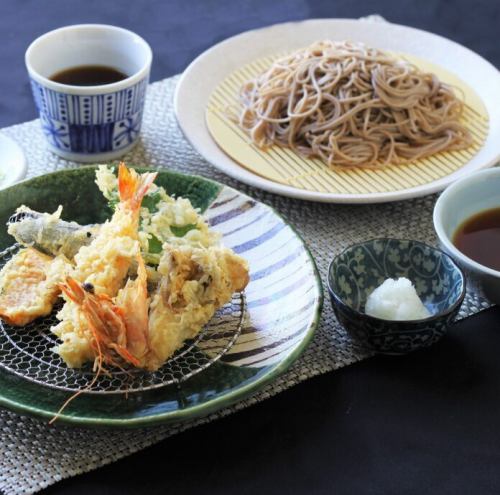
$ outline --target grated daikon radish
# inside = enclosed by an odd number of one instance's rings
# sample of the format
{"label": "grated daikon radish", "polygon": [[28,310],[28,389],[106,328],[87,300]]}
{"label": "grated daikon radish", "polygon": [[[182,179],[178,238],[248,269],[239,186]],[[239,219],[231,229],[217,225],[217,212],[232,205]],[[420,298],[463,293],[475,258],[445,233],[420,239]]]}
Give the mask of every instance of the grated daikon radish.
{"label": "grated daikon radish", "polygon": [[414,320],[427,318],[431,315],[420,299],[411,281],[406,278],[402,277],[397,279],[387,279],[369,295],[366,303],[365,310],[366,314],[382,319],[389,320]]}

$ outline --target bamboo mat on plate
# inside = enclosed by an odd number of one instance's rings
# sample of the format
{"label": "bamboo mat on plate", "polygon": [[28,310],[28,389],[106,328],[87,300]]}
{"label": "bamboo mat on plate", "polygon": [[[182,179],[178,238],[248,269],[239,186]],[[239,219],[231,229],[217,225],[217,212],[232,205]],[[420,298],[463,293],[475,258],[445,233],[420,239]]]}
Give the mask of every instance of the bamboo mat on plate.
{"label": "bamboo mat on plate", "polygon": [[[86,472],[112,462],[193,426],[215,420],[270,397],[308,378],[346,366],[369,356],[366,352],[357,348],[335,319],[330,303],[326,299],[320,325],[310,346],[289,371],[250,398],[204,418],[171,426],[162,426],[146,430],[106,431],[87,430],[82,428],[50,427],[43,421],[17,415],[7,411],[0,411],[0,489],[7,495],[33,493],[62,479]],[[432,210],[436,199],[434,195],[407,201],[376,205],[337,205],[306,202],[278,196],[243,185],[219,172],[198,155],[185,139],[177,125],[172,106],[173,95],[178,76],[151,85],[148,90],[141,143],[124,158],[126,162],[136,165],[149,165],[209,177],[236,188],[260,201],[272,206],[294,226],[309,246],[325,282],[328,264],[333,256],[349,245],[371,237],[390,236],[416,239],[432,244],[436,244],[432,223]],[[18,142],[25,151],[29,163],[28,173],[29,177],[79,165],[58,158],[47,150],[38,120],[3,129],[3,132]],[[475,288],[471,285],[461,311],[461,317],[472,314],[490,305]]]}

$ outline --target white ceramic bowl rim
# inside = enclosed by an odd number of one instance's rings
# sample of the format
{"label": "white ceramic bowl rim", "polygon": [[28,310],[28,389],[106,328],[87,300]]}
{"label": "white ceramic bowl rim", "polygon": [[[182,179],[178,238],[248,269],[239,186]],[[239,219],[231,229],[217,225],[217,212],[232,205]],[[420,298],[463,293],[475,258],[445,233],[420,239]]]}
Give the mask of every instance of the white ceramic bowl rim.
{"label": "white ceramic bowl rim", "polygon": [[[117,26],[102,24],[74,24],[55,29],[44,34],[35,39],[28,47],[25,54],[25,62],[29,75],[35,80],[50,89],[65,93],[85,95],[108,93],[122,90],[134,85],[148,75],[152,61],[152,51],[150,45],[140,36],[132,31]],[[87,29],[92,30],[99,29],[106,31],[110,31],[130,36],[130,38],[140,43],[145,51],[146,55],[144,62],[139,70],[127,78],[117,82],[104,85],[88,86],[79,86],[64,84],[53,81],[42,75],[34,69],[31,63],[32,52],[36,49],[39,44],[56,35],[66,32]]]}
{"label": "white ceramic bowl rim", "polygon": [[[438,192],[461,175],[477,169],[495,165],[500,158],[500,150],[494,138],[500,126],[500,106],[496,103],[500,94],[500,73],[496,67],[469,49],[441,36],[418,29],[392,23],[372,22],[354,19],[311,19],[301,21],[281,23],[242,33],[222,41],[202,53],[186,68],[177,84],[174,96],[174,108],[178,122],[185,136],[202,156],[219,169],[238,180],[258,188],[286,196],[315,201],[352,204],[357,203],[363,204],[401,200]],[[450,175],[423,185],[391,192],[354,194],[341,194],[313,191],[292,187],[265,179],[239,165],[221,150],[212,138],[205,124],[205,109],[210,93],[224,77],[237,68],[258,58],[282,51],[305,46],[322,36],[333,39],[355,39],[384,50],[403,51],[429,60],[454,73],[475,89],[490,113],[490,128],[486,143],[468,163]],[[476,86],[481,81],[481,88]]]}
{"label": "white ceramic bowl rim", "polygon": [[[479,272],[487,274],[500,279],[500,271],[495,270],[479,263],[468,257],[453,244],[450,238],[447,234],[443,225],[442,220],[443,213],[447,207],[447,203],[454,193],[466,188],[488,176],[500,177],[500,168],[492,168],[494,169],[481,170],[459,180],[447,187],[438,199],[435,205],[433,213],[433,221],[436,232],[440,240],[448,251],[458,259],[464,260],[470,267]],[[477,210],[478,213],[484,210]],[[499,199],[499,208],[500,206],[500,197]]]}

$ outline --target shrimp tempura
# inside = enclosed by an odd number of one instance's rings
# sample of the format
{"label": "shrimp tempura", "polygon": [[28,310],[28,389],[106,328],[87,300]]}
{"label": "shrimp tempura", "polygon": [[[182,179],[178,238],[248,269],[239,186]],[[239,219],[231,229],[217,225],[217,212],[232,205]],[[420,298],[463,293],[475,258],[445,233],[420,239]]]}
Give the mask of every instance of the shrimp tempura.
{"label": "shrimp tempura", "polygon": [[140,206],[144,196],[157,175],[150,172],[139,176],[133,169],[128,170],[124,163],[120,164],[118,177],[119,185],[120,201],[111,220],[102,225],[95,239],[90,245],[82,247],[75,257],[76,267],[72,277],[83,283],[90,283],[94,286],[96,293],[104,293],[112,297],[116,295],[126,276],[132,261],[136,259],[140,252],[140,247],[138,239],[138,229]]}
{"label": "shrimp tempura", "polygon": [[[128,170],[122,162],[118,173],[120,201],[110,221],[102,225],[96,237],[90,245],[82,247],[75,257],[75,268],[71,275],[73,279],[91,289],[96,296],[105,295],[113,299],[123,285],[131,265],[140,255],[140,246],[138,238],[139,212],[142,200],[144,196],[156,177],[155,173],[138,174],[132,169]],[[57,316],[61,322],[51,329],[63,342],[55,350],[70,367],[80,367],[84,362],[95,358],[95,338],[81,309],[74,301],[65,294],[66,303]]]}

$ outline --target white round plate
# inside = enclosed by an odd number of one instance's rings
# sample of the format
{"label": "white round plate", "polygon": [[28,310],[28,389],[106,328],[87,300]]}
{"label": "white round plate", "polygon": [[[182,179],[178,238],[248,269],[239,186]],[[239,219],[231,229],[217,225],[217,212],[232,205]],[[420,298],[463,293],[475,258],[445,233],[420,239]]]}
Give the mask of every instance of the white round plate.
{"label": "white round plate", "polygon": [[[475,170],[492,166],[500,159],[500,73],[494,66],[472,51],[443,37],[420,30],[390,23],[348,19],[326,19],[280,24],[261,29],[246,32],[228,39],[212,47],[193,61],[184,72],[177,86],[174,101],[175,112],[181,128],[187,138],[202,156],[216,167],[232,177],[255,187],[286,196],[315,201],[338,203],[370,203],[400,200],[424,195],[439,191],[455,180]],[[425,185],[399,191],[371,194],[345,194],[323,193],[294,188],[265,179],[240,166],[221,150],[212,138],[205,123],[206,106],[210,95],[220,82],[236,69],[256,59],[282,51],[298,49],[320,39],[359,41],[380,49],[396,51],[416,55],[435,63],[454,73],[473,88],[483,101],[489,114],[489,133],[483,147],[468,163],[455,173]]]}
{"label": "white round plate", "polygon": [[23,151],[17,143],[3,134],[0,133],[0,190],[10,186],[19,181],[26,175],[26,160]]}

